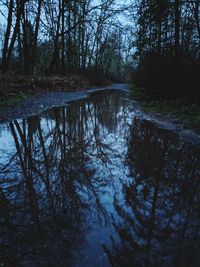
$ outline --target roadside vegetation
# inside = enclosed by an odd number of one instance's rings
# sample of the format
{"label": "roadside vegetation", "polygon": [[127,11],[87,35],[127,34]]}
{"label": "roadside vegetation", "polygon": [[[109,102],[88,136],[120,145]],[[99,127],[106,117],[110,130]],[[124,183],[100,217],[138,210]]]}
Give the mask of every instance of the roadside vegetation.
{"label": "roadside vegetation", "polygon": [[10,106],[15,104],[21,100],[31,96],[54,91],[63,91],[61,92],[68,91],[66,92],[75,91],[81,91],[91,87],[102,86],[108,85],[111,83],[108,77],[105,77],[105,75],[99,72],[98,75],[94,73],[80,73],[64,75],[33,76],[21,75],[2,75],[0,78],[0,107]]}
{"label": "roadside vegetation", "polygon": [[189,125],[196,129],[200,130],[200,77],[199,73],[200,67],[200,50],[199,46],[200,40],[200,4],[199,0],[193,1],[183,1],[179,0],[171,1],[162,0],[158,1],[137,1],[137,10],[135,18],[137,22],[136,41],[135,39],[136,49],[133,59],[135,64],[132,71],[131,81],[134,85],[133,93],[142,105],[145,111],[152,112],[159,112],[170,118],[175,117],[180,121]]}
{"label": "roadside vegetation", "polygon": [[200,106],[198,102],[194,102],[190,104],[186,101],[182,99],[178,100],[162,100],[153,98],[150,96],[146,94],[146,90],[143,88],[136,88],[133,84],[132,87],[132,93],[134,97],[139,103],[141,106],[142,110],[146,113],[148,113],[153,114],[159,116],[160,114],[163,118],[180,123],[194,130],[199,134],[200,134]]}

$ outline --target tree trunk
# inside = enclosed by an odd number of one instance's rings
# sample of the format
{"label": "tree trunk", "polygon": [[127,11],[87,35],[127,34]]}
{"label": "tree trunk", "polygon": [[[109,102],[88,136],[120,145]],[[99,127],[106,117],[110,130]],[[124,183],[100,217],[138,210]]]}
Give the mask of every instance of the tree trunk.
{"label": "tree trunk", "polygon": [[41,11],[42,5],[43,0],[39,0],[38,3],[38,9],[37,13],[36,22],[34,34],[34,38],[32,51],[31,60],[31,65],[33,71],[34,69],[35,62],[36,58],[36,54],[37,48],[38,37],[40,22]]}
{"label": "tree trunk", "polygon": [[61,16],[62,20],[61,25],[62,25],[61,32],[62,33],[61,38],[61,70],[62,74],[65,74],[66,70],[65,65],[65,37],[64,33],[65,23],[65,0],[62,0],[62,9],[61,13],[62,12]]}
{"label": "tree trunk", "polygon": [[179,54],[180,38],[180,0],[175,0],[175,54],[176,62],[178,63]]}
{"label": "tree trunk", "polygon": [[2,56],[1,69],[2,73],[5,73],[7,70],[7,54],[8,50],[9,38],[11,30],[12,21],[13,7],[14,1],[12,0],[10,0],[9,9],[8,13],[7,26],[5,36],[3,51]]}
{"label": "tree trunk", "polygon": [[60,68],[59,65],[60,65],[59,48],[59,35],[60,27],[61,11],[61,0],[59,0],[59,16],[58,14],[56,29],[56,33],[54,37],[54,49],[51,63],[50,68],[51,71],[59,72]]}
{"label": "tree trunk", "polygon": [[21,17],[24,7],[26,0],[20,2],[19,0],[17,2],[17,14],[15,26],[13,32],[12,39],[11,37],[10,47],[9,45],[7,56],[5,70],[7,71],[9,65],[13,50],[17,35],[17,34],[19,31]]}
{"label": "tree trunk", "polygon": [[70,1],[68,1],[68,6],[67,4],[68,12],[68,22],[67,20],[68,26],[68,41],[67,39],[68,44],[67,46],[68,48],[67,51],[68,49],[67,54],[67,62],[69,70],[71,67],[71,61],[72,57],[71,52],[72,48],[71,33],[71,14],[70,5]]}
{"label": "tree trunk", "polygon": [[23,5],[22,13],[23,23],[22,21],[23,35],[23,49],[24,65],[24,72],[26,75],[31,73],[30,66],[30,43],[28,39],[30,34],[29,32],[28,34],[28,21],[25,14],[24,6]]}

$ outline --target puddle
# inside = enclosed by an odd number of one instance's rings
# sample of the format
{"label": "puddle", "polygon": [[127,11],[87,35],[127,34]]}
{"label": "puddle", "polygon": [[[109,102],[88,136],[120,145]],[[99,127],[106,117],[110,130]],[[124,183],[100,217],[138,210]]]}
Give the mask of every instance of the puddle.
{"label": "puddle", "polygon": [[9,123],[0,124],[0,226],[1,266],[48,267],[76,266],[80,267],[135,266],[175,266],[199,266],[200,238],[200,147],[185,141],[176,133],[160,127],[150,121],[137,117],[138,108],[129,98],[128,92],[113,91],[98,91],[87,98],[70,103],[63,107],[52,109],[37,116],[16,120]]}

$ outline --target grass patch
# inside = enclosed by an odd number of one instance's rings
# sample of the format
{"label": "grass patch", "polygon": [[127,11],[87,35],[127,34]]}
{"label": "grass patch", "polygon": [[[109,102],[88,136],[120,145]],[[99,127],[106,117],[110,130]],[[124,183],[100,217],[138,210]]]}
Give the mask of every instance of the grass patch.
{"label": "grass patch", "polygon": [[98,84],[101,80],[101,85],[106,85],[111,83],[102,76],[98,77],[98,76],[94,77],[91,75],[83,73],[77,73],[75,74],[70,74],[62,76],[58,75],[40,76],[35,76],[13,75],[0,75],[0,107],[9,106],[14,105],[22,99],[38,94],[49,92],[53,92],[62,91],[64,92],[85,90],[87,88],[93,87],[100,84]]}
{"label": "grass patch", "polygon": [[11,93],[7,95],[0,98],[0,108],[16,105],[18,103],[23,100],[31,97],[33,95],[29,93],[27,93],[19,92],[19,94],[15,93]]}
{"label": "grass patch", "polygon": [[151,97],[147,95],[144,88],[137,88],[134,86],[132,86],[132,93],[135,98],[140,104],[144,112],[149,113],[155,112],[158,113],[162,114],[165,118],[170,119],[175,119],[179,122],[195,130],[199,133],[200,133],[200,106],[198,103],[188,104],[182,99],[174,101],[158,100]]}
{"label": "grass patch", "polygon": [[20,95],[5,97],[1,99],[0,100],[0,107],[12,106],[16,104],[22,100],[27,98],[31,97],[31,95],[19,94]]}

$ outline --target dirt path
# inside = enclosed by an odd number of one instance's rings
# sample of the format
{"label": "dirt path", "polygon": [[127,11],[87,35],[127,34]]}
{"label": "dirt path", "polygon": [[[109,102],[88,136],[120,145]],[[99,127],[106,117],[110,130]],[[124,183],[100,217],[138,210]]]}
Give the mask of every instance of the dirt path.
{"label": "dirt path", "polygon": [[[91,94],[99,91],[106,90],[121,90],[126,92],[130,91],[128,84],[124,84],[112,84],[111,86],[96,88],[78,92],[50,92],[36,96],[20,101],[17,105],[0,110],[0,123],[8,122],[15,119],[22,118],[26,118],[40,113],[53,107],[57,107],[65,105],[70,102],[86,98]],[[134,104],[136,108],[136,116],[140,117],[141,119],[148,120],[158,125],[158,127],[170,130],[179,134],[185,140],[191,142],[195,144],[200,144],[200,136],[195,133],[192,130],[188,129],[183,125],[178,123],[174,120],[166,119],[162,115],[157,113],[149,114],[144,113],[135,99],[127,98],[127,102],[130,104]]]}
{"label": "dirt path", "polygon": [[87,97],[92,93],[103,90],[123,90],[128,91],[130,87],[126,84],[112,84],[111,86],[95,88],[83,91],[77,92],[50,92],[36,96],[31,97],[23,100],[20,100],[16,105],[9,107],[7,107],[0,109],[0,123],[7,122],[15,119],[22,118],[26,118],[33,115],[38,114],[53,107],[63,106],[64,105],[68,102],[74,101],[80,99],[86,98]]}

